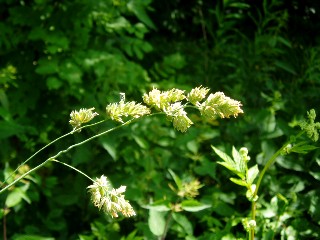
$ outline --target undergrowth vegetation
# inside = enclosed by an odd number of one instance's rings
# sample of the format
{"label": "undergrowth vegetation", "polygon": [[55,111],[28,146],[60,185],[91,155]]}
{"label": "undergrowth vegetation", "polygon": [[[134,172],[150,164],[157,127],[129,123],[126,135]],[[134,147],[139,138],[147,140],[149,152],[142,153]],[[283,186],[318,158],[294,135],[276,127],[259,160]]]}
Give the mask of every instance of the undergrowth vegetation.
{"label": "undergrowth vegetation", "polygon": [[[233,0],[213,1],[199,0],[187,2],[183,1],[129,0],[21,1],[5,0],[0,3],[0,107],[1,220],[3,239],[79,239],[84,240],[103,239],[254,239],[318,239],[320,230],[319,196],[320,164],[318,145],[307,137],[317,138],[318,125],[315,113],[319,113],[320,68],[319,17],[320,5],[314,1],[293,1],[267,0],[255,1]],[[214,106],[216,98],[230,101],[242,110],[237,118],[220,118],[236,115],[232,112],[217,113],[215,108],[207,110],[206,105]],[[190,98],[196,90],[203,98]],[[169,98],[168,102],[160,105],[160,99]],[[71,112],[70,127],[67,123]]]}

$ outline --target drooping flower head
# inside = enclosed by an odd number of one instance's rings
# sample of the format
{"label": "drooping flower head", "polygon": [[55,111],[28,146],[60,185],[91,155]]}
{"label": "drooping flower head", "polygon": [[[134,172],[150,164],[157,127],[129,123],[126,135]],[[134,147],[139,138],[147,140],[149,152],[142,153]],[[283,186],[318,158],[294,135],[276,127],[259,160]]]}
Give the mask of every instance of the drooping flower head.
{"label": "drooping flower head", "polygon": [[91,199],[94,205],[112,217],[118,217],[119,211],[123,216],[128,217],[135,216],[136,214],[128,200],[125,200],[125,196],[122,194],[126,191],[126,186],[122,186],[117,189],[112,188],[110,183],[106,177],[103,174],[101,177],[96,179],[92,185],[88,186],[88,191],[91,195]]}

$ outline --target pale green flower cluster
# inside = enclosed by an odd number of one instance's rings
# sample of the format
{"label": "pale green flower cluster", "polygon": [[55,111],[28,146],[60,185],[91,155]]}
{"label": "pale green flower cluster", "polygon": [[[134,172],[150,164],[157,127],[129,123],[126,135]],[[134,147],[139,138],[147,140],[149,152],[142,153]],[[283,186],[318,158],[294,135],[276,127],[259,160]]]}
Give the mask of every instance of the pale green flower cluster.
{"label": "pale green flower cluster", "polygon": [[214,94],[210,94],[206,100],[202,103],[197,105],[201,114],[205,119],[210,120],[214,120],[218,118],[218,117],[223,118],[228,118],[232,115],[235,117],[237,117],[239,113],[243,113],[243,110],[241,108],[241,103],[226,96],[225,96],[223,92],[217,92]]}
{"label": "pale green flower cluster", "polygon": [[202,117],[207,120],[212,120],[218,118],[229,118],[232,114],[235,118],[238,114],[243,113],[241,107],[241,103],[226,96],[222,92],[218,92],[214,94],[210,94],[207,99],[203,101],[208,93],[210,89],[201,86],[193,89],[186,95],[184,95],[184,91],[178,89],[174,89],[167,91],[159,91],[158,89],[154,89],[147,94],[144,94],[143,101],[152,108],[152,107],[158,110],[163,112],[167,115],[169,120],[173,122],[174,128],[181,132],[185,132],[193,123],[188,117],[185,109],[188,104],[182,104],[181,100],[185,100],[190,103],[196,108],[200,111]]}
{"label": "pale green flower cluster", "polygon": [[[113,120],[124,123],[124,118],[138,118],[151,113],[151,107],[166,114],[169,120],[172,122],[175,129],[182,132],[186,132],[193,123],[185,110],[188,107],[197,108],[200,112],[202,117],[207,120],[212,120],[218,118],[229,118],[232,114],[235,118],[239,113],[243,113],[241,107],[241,103],[226,96],[221,91],[214,94],[210,94],[206,99],[206,96],[210,89],[201,86],[193,89],[187,94],[182,90],[174,88],[167,91],[161,91],[155,88],[148,93],[143,95],[143,102],[150,107],[148,107],[134,101],[128,102],[125,101],[125,94],[121,92],[121,101],[107,105],[106,110],[107,115]],[[79,111],[72,111],[70,115],[71,119],[70,124],[74,127],[74,131],[80,128],[82,124],[89,121],[98,114],[93,112],[94,108],[82,109]]]}
{"label": "pale green flower cluster", "polygon": [[69,122],[73,127],[75,131],[81,127],[81,124],[86,123],[90,121],[96,116],[99,114],[95,112],[93,112],[95,108],[86,109],[84,108],[77,111],[72,111],[70,114],[70,120]]}
{"label": "pale green flower cluster", "polygon": [[201,101],[205,98],[207,94],[207,93],[211,90],[207,88],[203,88],[202,86],[198,87],[197,87],[191,90],[189,94],[187,96],[188,101],[193,104],[193,105],[198,106],[200,101]]}
{"label": "pale green flower cluster", "polygon": [[319,138],[320,122],[315,122],[316,114],[315,110],[313,109],[311,109],[307,114],[308,120],[303,121],[300,125],[301,129],[305,131],[307,135],[311,140],[315,142],[318,141]]}
{"label": "pale green flower cluster", "polygon": [[147,94],[143,94],[143,101],[148,105],[152,107],[154,107],[158,110],[162,110],[163,112],[164,108],[166,108],[172,103],[174,103],[182,100],[186,98],[186,97],[183,90],[176,89],[174,88],[168,91],[162,91],[162,92],[155,88]]}
{"label": "pale green flower cluster", "polygon": [[129,202],[130,201],[125,200],[123,193],[125,192],[126,188],[125,186],[121,186],[120,188],[116,189],[112,188],[110,183],[106,177],[102,175],[101,177],[96,179],[92,185],[88,186],[88,190],[91,194],[91,199],[94,205],[100,209],[102,209],[105,213],[110,214],[112,218],[118,216],[119,211],[123,216],[128,217],[135,216],[136,214],[133,209]]}
{"label": "pale green flower cluster", "polygon": [[184,132],[193,124],[191,120],[187,117],[187,113],[185,112],[184,107],[181,102],[183,100],[187,98],[184,94],[184,91],[175,88],[168,91],[159,91],[158,89],[154,89],[147,94],[143,94],[143,100],[146,104],[159,110],[164,112],[167,116],[169,120],[173,122],[173,127],[179,131]]}
{"label": "pale green flower cluster", "polygon": [[123,123],[123,117],[129,117],[138,118],[148,114],[150,114],[150,109],[145,106],[141,105],[140,103],[136,103],[133,101],[129,102],[125,102],[123,98],[119,103],[114,103],[110,104],[106,107],[106,111],[109,116],[113,120]]}
{"label": "pale green flower cluster", "polygon": [[200,183],[200,181],[196,179],[195,179],[188,182],[183,182],[182,185],[181,189],[179,189],[178,193],[178,197],[179,196],[183,198],[185,197],[188,198],[194,198],[199,195],[199,189],[204,186]]}
{"label": "pale green flower cluster", "polygon": [[256,221],[251,219],[250,221],[248,218],[244,218],[243,220],[242,218],[242,223],[244,227],[247,232],[252,231],[250,230],[255,229],[256,225]]}

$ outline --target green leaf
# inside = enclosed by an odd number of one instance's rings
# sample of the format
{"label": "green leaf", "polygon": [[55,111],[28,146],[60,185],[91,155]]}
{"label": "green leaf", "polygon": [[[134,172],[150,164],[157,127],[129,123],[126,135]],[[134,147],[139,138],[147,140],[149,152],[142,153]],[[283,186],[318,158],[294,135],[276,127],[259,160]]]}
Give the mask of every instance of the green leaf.
{"label": "green leaf", "polygon": [[55,238],[47,237],[45,237],[37,235],[23,235],[17,234],[19,235],[14,235],[12,238],[12,240],[55,240]]}
{"label": "green leaf", "polygon": [[179,213],[173,213],[172,216],[175,221],[180,225],[187,235],[193,235],[193,227],[191,223],[186,216],[183,215]]}
{"label": "green leaf", "polygon": [[39,74],[44,75],[57,73],[59,70],[58,64],[58,60],[56,59],[49,59],[43,58],[38,61],[38,66],[35,71]]}
{"label": "green leaf", "polygon": [[241,161],[241,157],[239,153],[233,145],[232,150],[232,154],[234,163],[235,161],[235,165],[239,171],[240,169]]}
{"label": "green leaf", "polygon": [[238,172],[235,168],[234,164],[232,164],[225,162],[216,162],[219,164],[225,167],[231,171],[235,173],[236,172]]}
{"label": "green leaf", "polygon": [[298,145],[294,145],[290,150],[290,152],[300,153],[301,154],[305,154],[309,152],[318,148],[320,148],[312,145],[304,145],[296,144]]}
{"label": "green leaf", "polygon": [[46,83],[49,90],[55,90],[60,88],[63,84],[61,80],[55,77],[50,76],[50,77],[47,78]]}
{"label": "green leaf", "polygon": [[241,179],[231,178],[230,179],[231,181],[238,185],[247,187],[248,185],[245,181]]}
{"label": "green leaf", "polygon": [[152,1],[138,0],[131,0],[127,5],[129,10],[130,10],[135,14],[137,18],[149,27],[153,29],[156,29],[156,27],[152,21],[147,14],[145,10],[146,6]]}
{"label": "green leaf", "polygon": [[181,202],[181,206],[185,211],[192,212],[197,212],[211,207],[211,205],[209,204],[205,204],[200,202],[196,200],[185,200]]}
{"label": "green leaf", "polygon": [[13,207],[17,205],[23,200],[24,200],[29,203],[31,203],[31,201],[27,195],[26,195],[25,191],[26,191],[28,187],[29,186],[25,185],[26,187],[19,188],[15,188],[12,192],[11,191],[8,195],[5,202],[5,205],[9,208]]}
{"label": "green leaf", "polygon": [[165,218],[166,213],[164,212],[157,211],[153,209],[151,209],[149,210],[149,214],[148,225],[150,230],[154,235],[159,236],[163,235],[165,228],[166,223]]}
{"label": "green leaf", "polygon": [[257,176],[259,172],[258,166],[257,164],[255,165],[248,170],[247,175],[247,182],[250,186],[251,185]]}
{"label": "green leaf", "polygon": [[0,139],[4,139],[14,135],[16,135],[20,133],[24,132],[25,128],[22,126],[12,121],[0,121]]}
{"label": "green leaf", "polygon": [[316,180],[320,181],[320,172],[315,172],[309,171],[309,174],[313,176]]}
{"label": "green leaf", "polygon": [[289,73],[291,73],[293,75],[297,75],[297,73],[293,67],[289,62],[279,61],[275,61],[274,64],[278,67],[288,72]]}
{"label": "green leaf", "polygon": [[173,179],[175,182],[179,190],[182,189],[182,182],[180,178],[170,169],[168,169],[169,172],[173,178]]}
{"label": "green leaf", "polygon": [[167,200],[161,200],[157,201],[151,204],[141,206],[144,208],[149,209],[151,209],[157,211],[162,211],[160,212],[166,211],[170,211],[170,206],[169,208],[170,202]]}
{"label": "green leaf", "polygon": [[212,148],[218,156],[222,159],[227,163],[229,163],[230,166],[234,166],[234,162],[230,156],[229,156],[225,153],[218,149],[213,146],[211,146]]}

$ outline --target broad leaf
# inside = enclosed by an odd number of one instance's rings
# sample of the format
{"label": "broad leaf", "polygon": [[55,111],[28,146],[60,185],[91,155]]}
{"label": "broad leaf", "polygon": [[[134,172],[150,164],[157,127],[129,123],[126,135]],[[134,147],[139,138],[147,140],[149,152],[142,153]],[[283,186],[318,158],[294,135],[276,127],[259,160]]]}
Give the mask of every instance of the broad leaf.
{"label": "broad leaf", "polygon": [[179,224],[187,235],[193,235],[193,227],[191,223],[186,216],[183,215],[179,213],[173,213],[172,216],[175,221]]}
{"label": "broad leaf", "polygon": [[166,213],[164,212],[157,211],[153,209],[150,209],[148,223],[150,230],[154,235],[159,236],[163,235],[165,228],[166,223],[165,218]]}
{"label": "broad leaf", "polygon": [[192,212],[197,212],[211,207],[211,205],[209,204],[205,204],[200,202],[196,200],[184,200],[186,201],[182,201],[181,206],[185,211]]}

